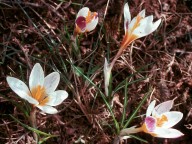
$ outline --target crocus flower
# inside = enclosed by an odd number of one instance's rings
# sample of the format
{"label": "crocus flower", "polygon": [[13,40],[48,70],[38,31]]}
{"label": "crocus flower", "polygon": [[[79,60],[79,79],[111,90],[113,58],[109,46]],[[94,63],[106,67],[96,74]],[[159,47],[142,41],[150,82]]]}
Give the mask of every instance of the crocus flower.
{"label": "crocus flower", "polygon": [[155,105],[156,101],[151,102],[151,103],[148,108],[146,113],[146,117],[144,122],[141,128],[146,133],[148,133],[155,137],[168,138],[176,138],[181,136],[184,134],[179,131],[175,129],[171,128],[172,127],[175,125],[182,119],[183,115],[181,112],[175,111],[170,111],[173,105],[173,100],[169,100],[171,101],[167,101],[160,104],[155,107]]}
{"label": "crocus flower", "polygon": [[155,100],[151,102],[147,109],[146,116],[146,117],[142,126],[138,128],[133,127],[131,128],[123,129],[120,134],[122,137],[123,138],[129,138],[128,135],[132,133],[143,132],[147,133],[155,137],[166,138],[175,138],[185,135],[179,131],[175,129],[171,128],[172,127],[175,125],[182,119],[183,115],[181,112],[175,111],[170,111],[173,105],[173,100],[171,100],[164,102],[160,104],[155,107],[156,100],[155,102]]}
{"label": "crocus flower", "polygon": [[107,97],[108,95],[108,91],[110,78],[111,72],[111,68],[107,61],[106,57],[105,59],[104,66],[104,79],[105,89],[105,93]]}
{"label": "crocus flower", "polygon": [[152,15],[145,17],[145,9],[141,11],[138,15],[131,20],[131,16],[128,4],[127,2],[124,6],[124,28],[125,34],[121,44],[120,48],[113,61],[112,62],[112,68],[115,62],[119,57],[122,53],[124,49],[126,49],[128,45],[132,42],[137,39],[145,36],[148,35],[157,29],[161,22],[161,19],[160,19],[155,22],[153,22],[153,15]]}
{"label": "crocus flower", "polygon": [[68,97],[68,93],[66,91],[62,90],[55,90],[58,85],[60,80],[60,76],[58,72],[53,72],[45,77],[44,76],[44,72],[42,68],[39,63],[36,63],[33,68],[30,75],[29,80],[29,89],[28,87],[25,83],[18,79],[13,77],[8,76],[7,79],[7,81],[10,87],[17,95],[26,100],[34,106],[37,107],[44,112],[49,114],[53,114],[57,113],[57,109],[51,106],[56,106],[60,104]]}
{"label": "crocus flower", "polygon": [[82,33],[92,31],[94,29],[95,29],[96,26],[98,22],[98,13],[96,12],[91,12],[88,7],[84,7],[80,10],[79,11],[76,18],[75,25],[75,33]]}

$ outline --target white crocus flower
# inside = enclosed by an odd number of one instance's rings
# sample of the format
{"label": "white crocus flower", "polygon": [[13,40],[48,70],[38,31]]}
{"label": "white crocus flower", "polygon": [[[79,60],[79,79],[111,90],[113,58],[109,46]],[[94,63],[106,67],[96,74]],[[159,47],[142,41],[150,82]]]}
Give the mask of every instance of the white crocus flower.
{"label": "white crocus flower", "polygon": [[153,15],[152,15],[145,17],[145,9],[141,11],[138,15],[131,20],[131,16],[128,4],[127,2],[124,6],[124,28],[125,34],[123,39],[119,50],[112,62],[112,67],[117,59],[119,58],[122,53],[124,49],[126,49],[128,45],[132,42],[137,39],[145,36],[148,35],[153,32],[157,29],[161,22],[161,19],[160,19],[155,22],[153,22]]}
{"label": "white crocus flower", "polygon": [[53,114],[57,113],[57,109],[51,106],[56,106],[60,104],[68,97],[68,93],[66,91],[62,90],[55,90],[58,85],[60,80],[60,76],[58,72],[54,72],[44,77],[44,72],[42,68],[39,63],[36,63],[33,68],[30,75],[29,80],[29,89],[28,87],[25,83],[18,79],[13,77],[8,76],[7,79],[7,81],[10,87],[17,95],[26,100],[34,106],[38,107],[40,109],[44,112],[49,114]]}
{"label": "white crocus flower", "polygon": [[138,38],[140,38],[144,36],[148,35],[157,29],[161,22],[161,19],[160,19],[153,23],[153,15],[152,15],[145,17],[145,9],[141,11],[138,15],[131,20],[131,15],[129,9],[128,3],[127,2],[124,6],[124,26],[125,34],[124,38],[122,42],[122,47],[126,47],[133,41]]}
{"label": "white crocus flower", "polygon": [[104,79],[105,89],[105,93],[107,97],[108,95],[109,84],[111,73],[111,68],[107,61],[106,57],[105,59],[104,68]]}
{"label": "white crocus flower", "polygon": [[168,138],[176,138],[184,135],[183,134],[183,133],[175,129],[171,128],[172,127],[175,125],[182,119],[183,115],[181,112],[175,111],[170,111],[173,105],[173,100],[169,100],[171,101],[167,101],[160,104],[155,107],[155,103],[156,101],[151,102],[151,103],[148,108],[146,113],[146,117],[144,123],[141,128],[142,128],[143,131],[150,134],[155,137]]}
{"label": "white crocus flower", "polygon": [[92,31],[94,28],[95,30],[95,28],[98,23],[98,13],[96,12],[91,12],[88,7],[84,7],[80,10],[79,11],[76,18],[75,25],[75,33],[82,33]]}
{"label": "white crocus flower", "polygon": [[134,127],[130,128],[123,129],[120,133],[121,140],[122,139],[130,138],[129,135],[134,133],[143,132],[147,133],[155,137],[166,138],[175,138],[183,136],[184,134],[179,131],[175,129],[171,128],[172,127],[175,125],[182,119],[183,115],[181,112],[175,111],[170,111],[173,105],[173,100],[171,100],[164,102],[160,104],[155,107],[156,100],[155,102],[155,100],[151,102],[147,109],[146,116],[146,117],[142,126],[137,128]]}

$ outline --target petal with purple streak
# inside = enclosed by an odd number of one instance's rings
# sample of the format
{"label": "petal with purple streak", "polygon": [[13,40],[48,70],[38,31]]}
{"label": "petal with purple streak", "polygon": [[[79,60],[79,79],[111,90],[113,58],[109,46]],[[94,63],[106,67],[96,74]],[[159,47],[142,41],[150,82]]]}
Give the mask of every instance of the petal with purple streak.
{"label": "petal with purple streak", "polygon": [[155,130],[156,126],[156,119],[150,116],[149,116],[145,118],[145,123],[146,127],[149,132],[153,132]]}
{"label": "petal with purple streak", "polygon": [[76,23],[79,28],[83,31],[86,29],[86,18],[82,16],[80,16],[76,19]]}

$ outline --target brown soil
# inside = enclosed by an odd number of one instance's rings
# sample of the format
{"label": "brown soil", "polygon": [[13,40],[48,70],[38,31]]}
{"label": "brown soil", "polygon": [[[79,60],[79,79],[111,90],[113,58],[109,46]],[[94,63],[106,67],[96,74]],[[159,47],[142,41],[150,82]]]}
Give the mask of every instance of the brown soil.
{"label": "brown soil", "polygon": [[[63,2],[52,0],[34,0],[33,2],[25,0],[21,2],[16,1],[2,0],[0,3],[0,114],[0,143],[15,143],[24,144],[33,142],[33,137],[32,132],[13,120],[9,115],[10,114],[25,124],[30,125],[27,117],[22,110],[28,108],[28,104],[13,93],[6,82],[6,76],[12,76],[21,79],[27,83],[28,78],[32,67],[37,62],[41,64],[47,74],[55,70],[61,71],[61,81],[58,89],[64,89],[69,92],[69,97],[61,105],[57,107],[60,113],[53,115],[43,115],[38,112],[37,119],[38,129],[44,132],[58,135],[58,137],[48,139],[45,143],[71,144],[81,138],[87,143],[94,144],[103,144],[112,143],[116,136],[114,123],[105,104],[97,90],[82,77],[71,76],[72,70],[69,61],[69,54],[74,59],[75,65],[81,67],[86,75],[89,69],[93,69],[91,74],[93,82],[104,91],[103,80],[103,73],[102,69],[105,54],[110,50],[110,61],[114,57],[118,49],[124,33],[123,24],[123,17],[122,13],[123,1],[116,1],[111,0],[108,8],[107,5],[107,0],[93,1],[88,1],[82,0],[83,6],[89,6],[91,10],[99,12],[99,24],[95,30],[79,37],[81,58],[72,53],[71,38],[73,31],[75,18],[78,11],[81,7],[73,3],[80,3],[82,1]],[[146,15],[154,15],[155,20],[161,18],[162,22],[158,30],[146,37],[137,40],[125,50],[122,56],[116,63],[112,72],[114,77],[113,82],[114,88],[127,77],[134,74],[128,81],[133,81],[142,78],[146,79],[132,84],[128,88],[128,95],[127,118],[131,115],[150,88],[154,89],[154,93],[147,100],[137,114],[137,116],[145,114],[146,109],[152,99],[156,99],[158,104],[171,99],[176,99],[173,110],[182,112],[184,116],[181,122],[174,127],[186,134],[182,137],[177,139],[163,139],[155,138],[144,133],[135,134],[151,144],[191,144],[192,128],[192,20],[192,2],[189,0],[165,0],[161,1],[147,0],[128,0],[132,17],[136,15],[141,9],[146,9]],[[124,98],[124,90],[122,89],[116,93],[114,102],[113,111],[117,120],[120,121],[122,114],[122,106]],[[134,118],[129,126],[141,125],[144,117]],[[139,144],[144,143],[134,139],[130,139],[122,143]],[[108,9],[105,20],[104,17],[106,6]],[[81,100],[77,103],[77,91]],[[103,23],[103,30],[99,33]]]}

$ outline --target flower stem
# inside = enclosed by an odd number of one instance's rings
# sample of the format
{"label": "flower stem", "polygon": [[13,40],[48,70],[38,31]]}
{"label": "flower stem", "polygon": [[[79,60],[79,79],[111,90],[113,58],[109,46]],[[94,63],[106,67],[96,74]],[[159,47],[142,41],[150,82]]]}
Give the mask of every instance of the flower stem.
{"label": "flower stem", "polygon": [[77,40],[77,36],[75,33],[72,37],[71,35],[72,45],[72,47],[75,52],[76,55],[78,59],[81,59],[81,55],[78,45]]}
{"label": "flower stem", "polygon": [[122,45],[119,50],[112,61],[110,65],[111,69],[111,71],[116,61],[121,55],[124,49],[124,47]]}
{"label": "flower stem", "polygon": [[[37,128],[36,121],[36,107],[34,106],[32,106],[32,109],[30,113],[30,118],[31,126],[36,129]],[[36,132],[33,131],[33,136],[36,142],[37,144],[38,142],[38,134],[37,136]]]}
{"label": "flower stem", "polygon": [[120,136],[129,136],[130,134],[139,133],[137,132],[142,132],[143,130],[143,128],[141,127],[136,128],[134,127],[130,127],[132,128],[128,128],[121,130],[121,131],[119,135]]}

